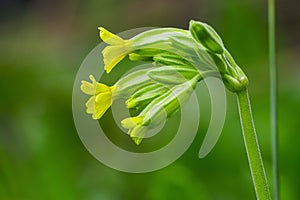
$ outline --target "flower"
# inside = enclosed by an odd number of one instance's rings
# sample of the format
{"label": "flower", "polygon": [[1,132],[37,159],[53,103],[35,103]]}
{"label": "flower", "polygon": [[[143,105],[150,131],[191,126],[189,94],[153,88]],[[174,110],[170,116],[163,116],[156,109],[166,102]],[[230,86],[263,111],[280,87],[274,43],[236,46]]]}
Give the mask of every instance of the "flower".
{"label": "flower", "polygon": [[128,54],[131,60],[143,60],[150,61],[152,60],[159,63],[159,61],[166,62],[174,62],[180,64],[186,64],[196,65],[204,69],[217,69],[212,58],[211,57],[204,46],[196,41],[191,35],[190,31],[174,28],[162,28],[152,29],[141,33],[128,40],[125,40],[120,37],[113,34],[102,27],[100,27],[100,38],[109,45],[102,50],[105,71],[108,73]]}
{"label": "flower", "polygon": [[121,121],[122,126],[127,129],[130,136],[136,144],[140,144],[142,140],[149,130],[160,124],[165,123],[166,119],[178,111],[181,105],[187,101],[195,87],[197,83],[205,77],[220,75],[225,85],[230,91],[235,92],[243,90],[248,85],[248,80],[244,73],[236,63],[225,47],[221,39],[215,30],[207,24],[191,20],[189,30],[184,30],[176,28],[158,28],[145,31],[127,40],[120,37],[110,32],[103,27],[99,27],[101,39],[108,44],[102,51],[105,72],[109,73],[128,54],[131,61],[146,61],[153,62],[153,66],[133,72],[132,72],[118,80],[114,85],[110,87],[96,81],[93,76],[89,76],[92,82],[82,81],[81,90],[88,95],[92,95],[86,103],[87,113],[92,114],[92,119],[99,119],[111,105],[113,101],[118,98],[124,98],[127,108],[134,109],[138,112],[137,116],[130,117]]}
{"label": "flower", "polygon": [[103,27],[99,27],[100,33],[100,38],[106,43],[110,45],[106,47],[102,50],[104,64],[104,68],[107,73],[111,73],[110,72],[115,66],[117,64],[128,54],[130,47],[131,41],[122,39],[122,38],[110,32],[104,28]]}
{"label": "flower", "polygon": [[140,116],[136,116],[138,117],[125,118],[127,119],[122,120],[121,125],[125,128],[129,130],[128,133],[134,142],[138,145],[140,144],[147,131],[147,127],[142,124],[144,119],[144,117]]}
{"label": "flower", "polygon": [[123,77],[112,86],[108,86],[102,83],[98,83],[92,75],[88,76],[92,82],[88,82],[82,79],[80,88],[85,94],[92,95],[86,103],[86,108],[87,106],[86,113],[91,114],[93,119],[100,119],[109,107],[112,105],[113,101],[119,98],[126,98],[132,94],[136,90],[154,82],[147,76],[147,72],[152,69],[150,68],[144,69],[133,72]]}
{"label": "flower", "polygon": [[115,86],[110,86],[112,87],[107,86],[104,84],[98,83],[92,75],[88,76],[92,82],[91,83],[83,80],[80,88],[85,94],[92,95],[89,99],[85,104],[87,108],[86,111],[88,114],[92,114],[92,118],[95,119],[100,119],[102,116],[111,105],[112,103],[112,96],[115,89]]}

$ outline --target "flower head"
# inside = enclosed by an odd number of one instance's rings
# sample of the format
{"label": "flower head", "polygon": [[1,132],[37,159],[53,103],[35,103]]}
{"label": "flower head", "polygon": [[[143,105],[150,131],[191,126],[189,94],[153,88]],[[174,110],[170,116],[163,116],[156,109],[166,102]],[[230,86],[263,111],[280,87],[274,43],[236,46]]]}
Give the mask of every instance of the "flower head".
{"label": "flower head", "polygon": [[102,116],[111,105],[112,103],[112,95],[114,91],[115,87],[116,86],[110,86],[112,87],[107,86],[104,84],[98,83],[92,75],[88,76],[92,82],[82,81],[81,88],[81,90],[85,93],[89,95],[92,95],[86,103],[87,110],[85,111],[89,114],[92,114],[92,118],[94,119],[98,119],[102,117]]}
{"label": "flower head", "polygon": [[158,28],[145,31],[135,36],[130,39],[126,40],[100,27],[100,38],[109,45],[102,50],[105,71],[108,73],[128,54],[131,61],[148,61],[153,62],[152,66],[138,71],[132,72],[118,80],[114,85],[110,87],[95,81],[94,76],[90,76],[92,83],[82,81],[81,90],[88,95],[92,95],[86,104],[87,109],[87,113],[92,114],[93,119],[99,119],[111,105],[113,100],[117,98],[124,98],[127,108],[134,109],[138,112],[137,116],[126,118],[121,123],[124,128],[128,129],[128,133],[136,144],[140,144],[142,140],[149,130],[158,125],[165,122],[167,118],[178,111],[183,102],[184,104],[192,93],[197,83],[205,77],[218,75],[220,74],[226,87],[233,92],[237,92],[242,90],[247,86],[248,80],[244,73],[235,62],[233,58],[227,50],[217,32],[210,26],[204,23],[191,20],[189,30],[185,30],[174,28]]}

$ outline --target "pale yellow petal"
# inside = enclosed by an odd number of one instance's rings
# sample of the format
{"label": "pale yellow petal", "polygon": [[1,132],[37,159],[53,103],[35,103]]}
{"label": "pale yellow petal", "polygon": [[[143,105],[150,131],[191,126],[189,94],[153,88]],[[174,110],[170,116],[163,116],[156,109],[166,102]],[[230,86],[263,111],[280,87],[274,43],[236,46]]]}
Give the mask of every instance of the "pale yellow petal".
{"label": "pale yellow petal", "polygon": [[112,91],[111,90],[112,87],[110,87],[104,84],[100,83],[98,83],[95,79],[93,75],[90,75],[89,77],[92,82],[93,83],[90,83],[86,81],[82,81],[82,86],[81,84],[82,91],[83,91],[87,94],[93,95],[96,94],[104,92]]}
{"label": "pale yellow petal", "polygon": [[104,65],[105,65],[104,68],[107,73],[111,73],[109,72],[126,56],[128,52],[124,47],[125,46],[117,45],[115,46],[109,46],[105,47],[103,51],[102,50]]}
{"label": "pale yellow petal", "polygon": [[106,92],[104,93],[98,93],[100,94],[96,95],[96,97],[95,101],[100,104],[106,103],[108,100],[111,104],[110,100],[111,102],[111,92]]}
{"label": "pale yellow petal", "polygon": [[143,122],[143,117],[141,117],[137,116],[139,117],[135,117],[125,118],[125,119],[121,121],[121,125],[125,128],[127,129],[131,129],[140,124]]}
{"label": "pale yellow petal", "polygon": [[93,114],[93,119],[97,119],[101,118],[106,111],[111,105],[112,102],[111,97],[111,93],[109,92],[105,92],[107,93],[101,93],[97,95],[96,94],[95,103],[95,112]]}
{"label": "pale yellow petal", "polygon": [[100,30],[100,38],[106,43],[112,45],[116,45],[121,44],[125,42],[125,40],[124,40],[120,37],[110,32],[104,28],[102,27],[97,28]]}
{"label": "pale yellow petal", "polygon": [[81,81],[81,85],[80,88],[82,91],[83,92],[86,94],[90,95],[94,95],[96,92],[96,85],[92,83],[90,83],[86,81],[82,80],[84,81]]}
{"label": "pale yellow petal", "polygon": [[87,108],[86,111],[88,114],[92,114],[95,113],[95,96],[91,96],[93,97],[90,97],[88,101],[87,101],[85,105],[86,105]]}
{"label": "pale yellow petal", "polygon": [[132,137],[132,139],[136,145],[139,145],[143,139],[144,138]]}
{"label": "pale yellow petal", "polygon": [[140,144],[145,135],[147,131],[147,127],[143,126],[137,126],[135,127],[134,127],[130,133],[130,136],[134,142],[138,145]]}
{"label": "pale yellow petal", "polygon": [[97,83],[96,88],[96,94],[102,93],[109,92],[111,91],[110,87],[106,85],[101,83]]}

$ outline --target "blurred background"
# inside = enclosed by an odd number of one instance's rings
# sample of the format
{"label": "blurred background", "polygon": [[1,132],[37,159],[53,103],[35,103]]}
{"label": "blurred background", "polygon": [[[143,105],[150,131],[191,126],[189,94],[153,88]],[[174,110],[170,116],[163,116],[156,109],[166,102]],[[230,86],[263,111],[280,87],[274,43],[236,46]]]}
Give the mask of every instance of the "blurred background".
{"label": "blurred background", "polygon": [[[82,144],[74,126],[72,115],[72,88],[74,79],[82,61],[91,50],[100,42],[97,27],[101,25],[116,33],[139,27],[173,27],[188,28],[189,19],[205,21],[213,26],[220,34],[229,50],[246,73],[250,81],[250,95],[252,102],[254,118],[270,185],[272,180],[269,118],[269,92],[267,26],[267,1],[251,0],[231,0],[227,1],[195,0],[178,1],[166,0],[91,0],[87,1],[75,0],[0,0],[0,93],[0,200],[58,200],[63,199],[94,200],[143,199],[147,200],[166,199],[184,199],[223,200],[256,199],[247,162],[238,116],[236,98],[228,92],[227,116],[223,132],[216,146],[210,154],[202,160],[198,159],[198,151],[209,123],[210,111],[208,94],[204,93],[200,99],[201,119],[197,136],[192,145],[182,157],[169,166],[158,171],[144,174],[130,174],[116,171],[105,166],[92,157]],[[299,54],[300,50],[299,1],[291,0],[287,3],[282,0],[277,0],[277,58],[279,70],[279,138],[280,190],[282,199],[289,200],[300,199],[300,153],[299,149],[300,79]],[[114,135],[113,127],[109,134]],[[109,128],[114,124],[107,124]]]}

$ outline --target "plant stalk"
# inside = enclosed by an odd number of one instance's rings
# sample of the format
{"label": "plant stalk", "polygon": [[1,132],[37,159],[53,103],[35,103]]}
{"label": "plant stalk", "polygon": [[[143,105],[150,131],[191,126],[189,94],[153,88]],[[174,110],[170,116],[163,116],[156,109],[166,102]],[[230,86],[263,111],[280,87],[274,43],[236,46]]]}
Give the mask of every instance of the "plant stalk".
{"label": "plant stalk", "polygon": [[278,119],[277,108],[277,69],[276,65],[275,32],[275,0],[268,0],[268,21],[269,27],[268,25],[269,41],[269,54],[270,76],[270,113],[271,119],[270,123],[271,133],[272,153],[273,171],[273,184],[274,200],[279,200],[279,181],[278,158],[278,127],[277,123]]}
{"label": "plant stalk", "polygon": [[247,89],[237,92],[241,126],[242,126],[243,136],[247,154],[249,164],[253,182],[256,194],[257,199],[262,200],[270,200],[271,198],[266,176],[261,155],[257,138],[253,120],[250,102]]}

